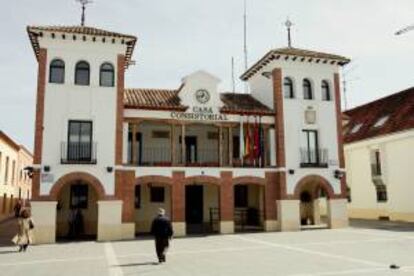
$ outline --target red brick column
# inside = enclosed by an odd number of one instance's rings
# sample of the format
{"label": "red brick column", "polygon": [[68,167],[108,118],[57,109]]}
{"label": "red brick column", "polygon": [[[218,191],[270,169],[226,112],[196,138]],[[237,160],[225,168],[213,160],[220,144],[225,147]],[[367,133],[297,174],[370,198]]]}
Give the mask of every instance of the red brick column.
{"label": "red brick column", "polygon": [[285,146],[284,123],[283,99],[282,82],[282,72],[280,68],[275,68],[272,73],[273,75],[273,93],[274,101],[275,119],[275,123],[276,151],[277,167],[285,167]]}
{"label": "red brick column", "polygon": [[[35,129],[34,146],[34,153],[33,164],[38,165],[42,164],[42,153],[43,135],[44,113],[45,96],[46,76],[47,50],[42,48],[43,49],[39,49],[38,64],[37,94],[36,99]],[[34,177],[32,181],[32,197],[35,201],[39,197],[40,193],[40,171],[39,175]]]}
{"label": "red brick column", "polygon": [[264,193],[265,199],[265,208],[264,219],[267,220],[277,220],[277,213],[276,200],[278,197],[278,173],[274,172],[266,172],[265,175],[265,189]]}
{"label": "red brick column", "polygon": [[[273,95],[274,99],[275,121],[276,152],[276,167],[281,168],[286,168],[285,143],[284,118],[283,93],[282,82],[283,84],[282,76],[282,72],[280,68],[275,68],[272,73],[273,77]],[[276,182],[278,186],[277,189],[277,199],[284,199],[288,197],[286,187],[286,172],[282,171],[277,172]]]}
{"label": "red brick column", "polygon": [[127,223],[131,223],[135,221],[135,171],[127,171],[115,170],[115,194],[116,198],[123,201],[122,212],[122,222]]}
{"label": "red brick column", "polygon": [[123,120],[124,106],[123,102],[124,92],[124,83],[125,61],[125,55],[118,55],[117,64],[117,91],[116,114],[116,127],[115,150],[115,165],[122,165],[123,133]]}
{"label": "red brick column", "polygon": [[220,183],[220,221],[233,221],[234,219],[234,193],[232,181],[232,172],[227,171],[225,172],[221,172]]}
{"label": "red brick column", "polygon": [[[334,76],[335,103],[336,111],[337,138],[338,151],[339,169],[344,169],[345,167],[344,151],[343,144],[343,137],[342,120],[341,103],[340,82],[340,78],[338,73],[335,73]],[[345,175],[340,181],[341,181],[341,194],[343,198],[346,198],[347,194],[346,179]]]}
{"label": "red brick column", "polygon": [[185,173],[182,171],[176,171],[172,173],[173,182],[172,187],[172,221],[174,222],[185,222],[185,187],[184,183]]}

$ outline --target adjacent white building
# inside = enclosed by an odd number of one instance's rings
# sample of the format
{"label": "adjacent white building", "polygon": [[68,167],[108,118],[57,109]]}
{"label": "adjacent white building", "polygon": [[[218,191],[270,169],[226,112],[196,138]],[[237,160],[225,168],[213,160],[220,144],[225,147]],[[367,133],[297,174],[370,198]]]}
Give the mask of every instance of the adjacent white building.
{"label": "adjacent white building", "polygon": [[[158,207],[164,207],[171,218],[176,236],[199,232],[231,233],[248,229],[271,231],[299,230],[310,225],[324,225],[331,228],[347,226],[345,182],[340,103],[339,69],[350,60],[341,56],[288,47],[272,50],[242,75],[241,79],[250,85],[250,94],[220,92],[220,78],[202,70],[194,72],[183,78],[179,87],[168,89],[124,88],[124,74],[130,63],[137,37],[84,26],[60,27],[30,26],[28,33],[39,64],[37,97],[32,211],[37,223],[36,230],[37,243],[52,242],[68,233],[68,219],[75,208],[82,212],[85,226],[84,235],[96,236],[100,240],[131,238],[136,234],[148,233],[151,220]],[[320,212],[319,200],[325,200],[328,211],[325,215]]]}
{"label": "adjacent white building", "polygon": [[33,157],[31,153],[23,146],[19,144],[4,132],[0,130],[0,220],[9,216],[13,213],[14,205],[21,199],[23,204],[31,198],[31,181],[28,170],[24,169],[32,165]]}
{"label": "adjacent white building", "polygon": [[413,179],[414,175],[414,87],[378,100],[360,106],[346,112],[347,118],[347,126],[345,132],[345,154],[347,173],[347,183],[350,191],[349,216],[353,218],[384,219],[407,221],[414,222],[414,205],[411,197],[414,193]]}

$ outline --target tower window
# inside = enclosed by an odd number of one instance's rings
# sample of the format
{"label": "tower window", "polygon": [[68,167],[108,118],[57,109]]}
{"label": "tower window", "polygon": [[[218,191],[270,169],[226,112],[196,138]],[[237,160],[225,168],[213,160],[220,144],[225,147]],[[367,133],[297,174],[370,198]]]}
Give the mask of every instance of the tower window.
{"label": "tower window", "polygon": [[287,98],[294,98],[293,82],[291,78],[287,77],[284,80],[283,87],[284,85],[284,97]]}
{"label": "tower window", "polygon": [[321,87],[322,93],[322,100],[325,101],[330,101],[332,100],[329,84],[326,80],[322,81]]}
{"label": "tower window", "polygon": [[313,94],[312,87],[311,83],[309,79],[304,79],[303,82],[303,89],[304,99],[307,100],[312,100],[313,98]]}
{"label": "tower window", "polygon": [[50,64],[49,71],[49,82],[52,83],[64,83],[65,65],[65,64],[62,60],[58,59],[54,59]]}
{"label": "tower window", "polygon": [[105,63],[101,65],[100,70],[100,86],[111,87],[115,86],[114,85],[114,68],[111,64],[107,63]]}
{"label": "tower window", "polygon": [[75,84],[78,85],[89,85],[90,81],[90,67],[88,63],[84,61],[81,61],[76,64],[75,73]]}

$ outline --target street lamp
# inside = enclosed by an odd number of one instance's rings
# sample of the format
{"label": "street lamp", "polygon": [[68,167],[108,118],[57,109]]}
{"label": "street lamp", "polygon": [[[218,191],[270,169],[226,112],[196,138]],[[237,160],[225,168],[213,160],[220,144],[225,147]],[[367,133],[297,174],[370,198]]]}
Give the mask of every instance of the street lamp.
{"label": "street lamp", "polygon": [[395,35],[401,35],[407,32],[414,30],[414,25],[411,25],[406,27],[402,29],[401,29],[396,32],[395,31]]}

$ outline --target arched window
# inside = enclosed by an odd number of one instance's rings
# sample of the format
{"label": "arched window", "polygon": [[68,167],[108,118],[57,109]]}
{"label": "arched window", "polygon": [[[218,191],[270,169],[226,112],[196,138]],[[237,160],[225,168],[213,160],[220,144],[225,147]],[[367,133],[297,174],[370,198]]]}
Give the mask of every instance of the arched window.
{"label": "arched window", "polygon": [[304,79],[303,82],[303,89],[304,99],[308,100],[312,100],[313,99],[313,95],[312,88],[310,80],[306,79]]}
{"label": "arched window", "polygon": [[90,68],[88,63],[84,61],[81,61],[76,64],[75,73],[75,84],[78,85],[89,85],[90,81]]}
{"label": "arched window", "polygon": [[103,63],[100,68],[100,86],[113,87],[114,85],[114,67],[109,63]]}
{"label": "arched window", "polygon": [[49,82],[52,83],[64,83],[65,65],[65,64],[62,60],[58,59],[54,59],[50,64],[49,71]]}
{"label": "arched window", "polygon": [[285,78],[284,79],[284,84],[283,82],[284,90],[284,97],[287,98],[294,98],[293,82],[291,78],[287,77]]}
{"label": "arched window", "polygon": [[321,84],[322,96],[322,100],[325,101],[331,101],[331,94],[329,84],[327,81],[323,80]]}

